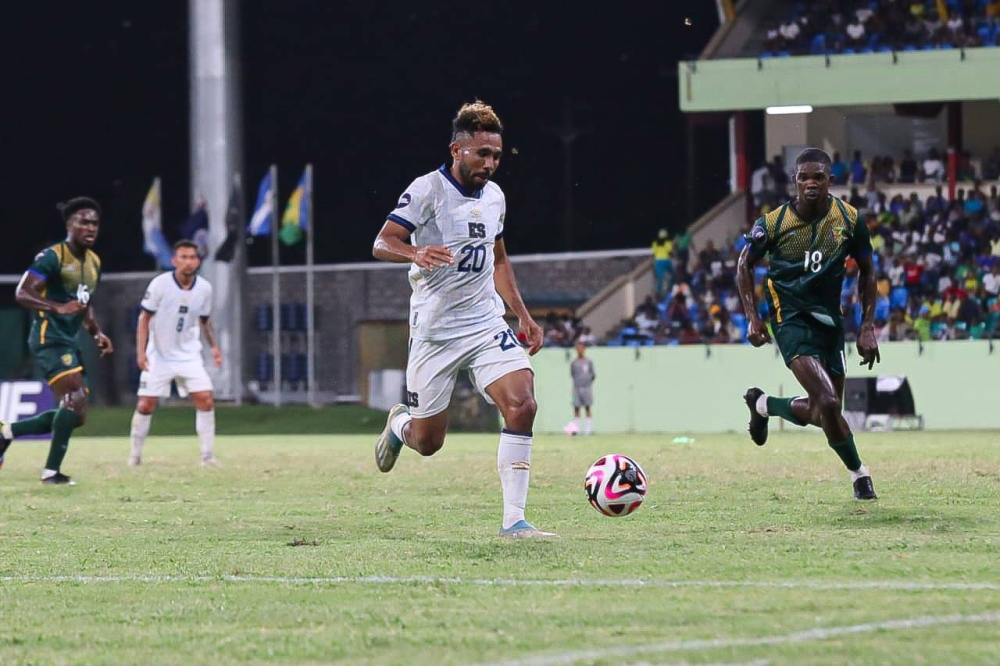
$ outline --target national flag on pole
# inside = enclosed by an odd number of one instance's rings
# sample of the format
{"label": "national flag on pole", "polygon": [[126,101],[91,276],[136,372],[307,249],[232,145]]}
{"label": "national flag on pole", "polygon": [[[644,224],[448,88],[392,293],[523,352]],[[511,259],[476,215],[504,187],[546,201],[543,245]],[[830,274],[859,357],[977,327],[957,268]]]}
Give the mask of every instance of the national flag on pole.
{"label": "national flag on pole", "polygon": [[161,183],[160,178],[155,178],[143,204],[142,217],[144,244],[145,252],[156,259],[159,269],[171,269],[172,252],[162,232]]}
{"label": "national flag on pole", "polygon": [[179,238],[190,240],[197,245],[197,251],[200,258],[205,258],[208,254],[209,228],[209,220],[205,200],[199,199],[195,209],[189,217],[178,225]]}
{"label": "national flag on pole", "polygon": [[307,180],[305,171],[300,179],[296,188],[291,194],[282,218],[282,225],[279,233],[281,241],[287,245],[294,245],[301,241],[304,234],[309,233],[309,213],[308,207],[309,197],[306,192]]}
{"label": "national flag on pole", "polygon": [[272,185],[270,171],[263,178],[259,187],[258,196],[251,219],[247,227],[247,234],[254,236],[268,236],[272,233],[271,229],[273,217],[272,204]]}
{"label": "national flag on pole", "polygon": [[225,222],[226,226],[226,237],[215,253],[215,260],[223,262],[231,262],[235,257],[240,238],[241,228],[244,223],[242,200],[242,195],[239,176],[234,176],[232,191],[227,209]]}

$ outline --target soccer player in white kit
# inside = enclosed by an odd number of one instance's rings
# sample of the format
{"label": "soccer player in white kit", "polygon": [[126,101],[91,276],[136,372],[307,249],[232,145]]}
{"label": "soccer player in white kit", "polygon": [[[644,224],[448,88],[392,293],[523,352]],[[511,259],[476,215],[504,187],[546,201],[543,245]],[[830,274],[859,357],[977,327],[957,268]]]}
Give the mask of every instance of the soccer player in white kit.
{"label": "soccer player in white kit", "polygon": [[141,371],[137,405],[131,423],[131,450],[128,462],[132,466],[140,465],[142,450],[159,397],[170,397],[171,382],[176,381],[181,398],[189,394],[196,410],[195,427],[200,443],[202,465],[217,465],[214,454],[215,420],[213,386],[204,366],[201,338],[203,333],[210,346],[214,366],[221,367],[222,355],[209,319],[211,313],[213,292],[211,284],[197,273],[200,263],[196,243],[183,239],[174,245],[172,261],[175,270],[157,276],[149,284],[142,301],[136,336],[137,363]]}
{"label": "soccer player in white kit", "polygon": [[[407,367],[407,405],[398,404],[390,410],[385,428],[376,443],[376,461],[380,471],[390,472],[404,444],[424,456],[431,456],[443,447],[448,425],[447,409],[459,370],[467,370],[474,385],[490,401],[497,405],[504,419],[497,457],[503,500],[502,538],[551,537],[555,534],[538,530],[525,519],[534,417],[537,411],[529,356],[542,348],[543,330],[531,317],[521,297],[503,242],[505,200],[501,189],[490,180],[502,156],[502,124],[491,107],[479,101],[462,106],[454,119],[450,150],[453,163],[416,179],[404,192],[376,238],[372,255],[386,262],[411,263],[410,344]],[[517,317],[528,344],[527,354],[504,319],[503,298]]]}

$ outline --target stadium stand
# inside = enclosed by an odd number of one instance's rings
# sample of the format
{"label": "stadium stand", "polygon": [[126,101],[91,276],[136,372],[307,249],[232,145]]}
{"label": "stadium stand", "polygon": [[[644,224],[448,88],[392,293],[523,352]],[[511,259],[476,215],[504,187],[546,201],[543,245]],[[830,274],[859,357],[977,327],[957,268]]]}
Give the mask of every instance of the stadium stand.
{"label": "stadium stand", "polygon": [[982,46],[996,48],[1000,23],[1000,0],[912,0],[815,0],[811,2],[774,3],[771,8],[771,15],[761,23],[760,34],[747,44],[759,45],[759,58],[813,55],[869,53],[887,51],[904,51],[950,49]]}

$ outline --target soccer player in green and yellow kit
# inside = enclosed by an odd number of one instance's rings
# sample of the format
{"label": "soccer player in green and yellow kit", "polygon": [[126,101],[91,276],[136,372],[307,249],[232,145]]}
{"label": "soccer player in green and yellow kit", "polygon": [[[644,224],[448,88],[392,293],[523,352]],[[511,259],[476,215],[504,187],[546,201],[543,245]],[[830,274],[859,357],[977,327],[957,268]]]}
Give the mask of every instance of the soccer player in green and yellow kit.
{"label": "soccer player in green and yellow kit", "polygon": [[748,341],[757,348],[772,340],[767,327],[758,317],[754,289],[754,264],[767,255],[769,263],[765,285],[774,339],[784,360],[808,395],[783,399],[766,395],[760,388],[751,387],[743,397],[751,413],[749,432],[756,445],[763,445],[767,440],[769,416],[776,416],[800,426],[811,425],[821,427],[830,445],[851,473],[855,499],[877,500],[870,473],[859,457],[852,432],[841,411],[845,384],[844,334],[840,298],[847,257],[854,257],[859,269],[858,287],[863,309],[863,319],[857,341],[857,351],[870,370],[880,357],[874,330],[874,313],[877,293],[870,234],[855,208],[829,193],[832,160],[824,151],[809,147],[796,158],[797,198],[776,208],[755,222],[738,262],[738,289],[748,321]]}
{"label": "soccer player in green and yellow kit", "polygon": [[90,304],[101,276],[101,261],[92,249],[97,239],[100,222],[100,208],[95,200],[79,196],[58,207],[66,223],[67,238],[39,253],[18,284],[16,298],[20,304],[34,312],[29,338],[29,348],[35,358],[38,369],[50,385],[59,402],[57,408],[16,423],[0,423],[0,465],[13,438],[27,434],[52,434],[49,455],[41,477],[42,483],[73,485],[72,479],[59,471],[73,430],[84,424],[87,410],[87,395],[78,337],[81,326],[94,338],[102,357],[113,352],[113,344],[101,331]]}

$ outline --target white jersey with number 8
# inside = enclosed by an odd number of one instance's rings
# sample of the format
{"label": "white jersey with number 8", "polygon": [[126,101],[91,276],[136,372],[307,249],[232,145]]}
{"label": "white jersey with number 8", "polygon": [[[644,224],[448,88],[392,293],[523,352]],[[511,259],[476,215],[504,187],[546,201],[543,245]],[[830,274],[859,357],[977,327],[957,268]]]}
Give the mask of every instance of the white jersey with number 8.
{"label": "white jersey with number 8", "polygon": [[203,278],[196,276],[194,281],[186,290],[177,281],[172,271],[156,276],[149,284],[141,303],[142,309],[152,314],[147,351],[148,356],[170,362],[202,361],[202,351],[200,319],[211,315],[213,289],[211,284]]}

